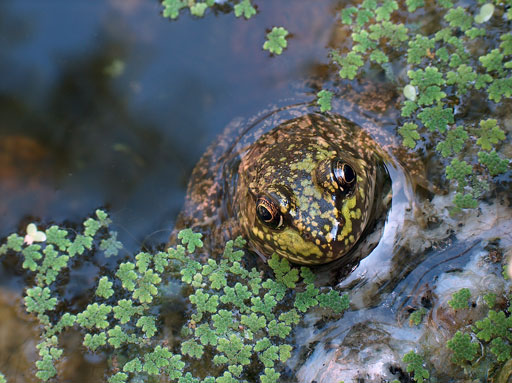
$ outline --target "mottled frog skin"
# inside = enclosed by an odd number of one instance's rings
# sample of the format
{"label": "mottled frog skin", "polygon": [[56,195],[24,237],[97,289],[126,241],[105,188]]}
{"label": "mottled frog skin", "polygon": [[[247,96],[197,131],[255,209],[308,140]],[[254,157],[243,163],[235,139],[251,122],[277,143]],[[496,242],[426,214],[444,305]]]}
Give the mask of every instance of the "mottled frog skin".
{"label": "mottled frog skin", "polygon": [[385,155],[373,139],[363,129],[337,114],[311,113],[306,108],[290,107],[271,112],[245,123],[233,122],[215,144],[211,146],[194,169],[188,188],[186,202],[176,224],[176,231],[188,227],[204,234],[206,253],[217,254],[228,239],[241,234],[247,241],[249,249],[268,259],[274,252],[294,263],[308,265],[324,264],[346,256],[358,241],[382,208],[383,190],[387,177],[384,161]]}

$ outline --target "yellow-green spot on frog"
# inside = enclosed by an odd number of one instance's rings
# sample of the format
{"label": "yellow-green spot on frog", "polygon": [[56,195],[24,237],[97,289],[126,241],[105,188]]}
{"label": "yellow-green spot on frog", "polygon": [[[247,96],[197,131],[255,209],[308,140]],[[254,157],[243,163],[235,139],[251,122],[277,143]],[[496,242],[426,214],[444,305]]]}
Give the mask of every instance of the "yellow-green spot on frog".
{"label": "yellow-green spot on frog", "polygon": [[224,135],[208,150],[194,170],[189,186],[186,203],[175,228],[191,227],[204,233],[206,250],[214,254],[222,248],[227,239],[240,234],[248,241],[248,249],[268,259],[274,252],[295,263],[310,265],[326,263],[347,255],[382,208],[382,186],[388,178],[380,148],[364,130],[340,116],[316,113],[297,114],[280,110],[247,124],[229,127]]}

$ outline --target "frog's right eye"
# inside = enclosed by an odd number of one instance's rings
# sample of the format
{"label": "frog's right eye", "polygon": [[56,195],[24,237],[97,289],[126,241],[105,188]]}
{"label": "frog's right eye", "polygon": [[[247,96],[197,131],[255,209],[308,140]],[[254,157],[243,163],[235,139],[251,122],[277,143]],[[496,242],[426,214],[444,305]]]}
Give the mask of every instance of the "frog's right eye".
{"label": "frog's right eye", "polygon": [[258,198],[256,206],[256,213],[258,217],[264,224],[273,229],[278,229],[282,227],[284,222],[283,216],[280,210],[279,205],[269,198],[265,196]]}

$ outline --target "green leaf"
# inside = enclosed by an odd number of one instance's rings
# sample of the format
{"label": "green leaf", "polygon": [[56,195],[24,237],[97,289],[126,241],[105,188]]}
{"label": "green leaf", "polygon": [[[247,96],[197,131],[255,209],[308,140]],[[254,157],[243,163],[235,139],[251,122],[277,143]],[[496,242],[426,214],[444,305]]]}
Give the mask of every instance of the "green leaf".
{"label": "green leaf", "polygon": [[398,5],[396,1],[394,0],[384,0],[383,4],[375,10],[376,18],[377,21],[388,20],[390,19],[390,15],[392,14],[394,10],[398,10]]}
{"label": "green leaf", "polygon": [[445,8],[449,8],[453,7],[453,2],[450,0],[438,0],[438,4],[442,7]]}
{"label": "green leaf", "polygon": [[442,108],[442,105],[438,105],[434,107],[427,107],[422,110],[419,114],[418,112],[418,117],[422,122],[429,130],[433,132],[437,130],[442,133],[446,131],[448,124],[454,123],[454,116],[452,108]]}
{"label": "green leaf", "polygon": [[86,249],[90,250],[92,247],[92,237],[81,235],[77,235],[75,239],[72,244],[68,247],[68,253],[71,258],[77,254],[82,255]]}
{"label": "green leaf", "polygon": [[464,33],[471,39],[474,39],[478,37],[484,37],[486,34],[486,30],[483,28],[478,28],[474,27],[469,29]]}
{"label": "green leaf", "polygon": [[143,316],[137,321],[136,326],[142,328],[143,331],[147,338],[151,338],[155,335],[157,331],[155,318],[151,316]]}
{"label": "green leaf", "polygon": [[465,194],[458,192],[455,196],[453,201],[455,205],[458,209],[473,208],[477,208],[478,204],[477,200],[474,198],[472,194],[468,193],[469,194]]}
{"label": "green leaf", "polygon": [[325,90],[321,90],[321,91],[317,93],[317,104],[320,105],[320,111],[323,112],[330,111],[332,108],[331,102],[333,95],[333,93],[329,91]]}
{"label": "green leaf", "polygon": [[328,293],[323,293],[318,296],[318,301],[321,307],[329,308],[337,314],[342,312],[349,308],[349,299],[348,294],[339,295],[341,294],[333,289]]}
{"label": "green leaf", "polygon": [[424,367],[424,362],[422,357],[414,352],[415,351],[411,351],[403,356],[403,361],[408,364],[406,369],[408,373],[412,373],[415,381],[419,383],[423,383],[425,379],[429,379],[429,373]]}
{"label": "green leaf", "polygon": [[439,71],[437,67],[432,67],[428,66],[425,70],[420,69],[414,70],[409,70],[407,73],[411,80],[411,84],[418,87],[422,90],[426,89],[427,87],[435,85],[439,86],[444,84],[443,75]]}
{"label": "green leaf", "polygon": [[76,322],[85,328],[90,329],[95,327],[99,329],[104,329],[108,327],[109,323],[107,319],[107,315],[112,311],[112,307],[104,304],[98,305],[98,303],[94,303],[88,305],[85,311],[77,314],[77,318]]}
{"label": "green leaf", "polygon": [[491,176],[495,176],[506,172],[508,168],[509,164],[509,159],[502,159],[494,149],[491,153],[485,152],[478,152],[478,158],[479,162],[487,167]]}
{"label": "green leaf", "polygon": [[[404,117],[410,117],[413,112],[418,108],[418,105],[414,102],[409,100],[405,100],[407,101],[404,101],[401,111],[401,115]],[[419,138],[420,137],[416,138],[419,139]]]}
{"label": "green leaf", "polygon": [[206,3],[201,2],[197,2],[190,6],[190,12],[193,16],[202,17],[203,17],[208,6]]}
{"label": "green leaf", "polygon": [[101,226],[100,222],[92,218],[88,218],[83,224],[85,228],[84,233],[84,235],[90,237],[94,237],[99,229],[101,228]]}
{"label": "green leaf", "polygon": [[447,303],[454,309],[462,309],[470,307],[468,302],[471,297],[471,293],[469,289],[467,288],[463,288],[453,294],[452,299]]}
{"label": "green leaf", "polygon": [[486,294],[482,297],[489,308],[493,308],[495,306],[496,302],[496,298],[497,298],[496,294],[491,292],[491,293]]}
{"label": "green leaf", "polygon": [[492,144],[497,144],[501,140],[505,140],[505,134],[497,125],[497,120],[493,119],[489,119],[485,120],[480,120],[480,129],[476,133],[479,137],[477,140],[477,144],[482,147],[482,149],[489,151],[492,149]]}
{"label": "green leaf", "polygon": [[263,46],[263,49],[267,50],[271,53],[279,55],[281,54],[283,49],[287,47],[286,35],[288,35],[288,31],[282,27],[273,27],[271,31],[267,34],[265,42]]}
{"label": "green leaf", "polygon": [[217,345],[217,336],[215,332],[210,328],[209,324],[204,323],[195,328],[195,337],[200,339],[201,344],[205,346],[209,344],[213,346]]}
{"label": "green leaf", "polygon": [[489,97],[489,99],[495,102],[500,102],[502,97],[510,98],[512,95],[512,77],[505,78],[500,78],[493,81],[487,90]]}
{"label": "green leaf", "polygon": [[399,133],[403,138],[403,145],[412,149],[414,149],[416,145],[416,141],[420,139],[420,135],[417,131],[418,126],[416,124],[412,123],[406,123],[401,127],[400,127],[398,131]]}
{"label": "green leaf", "polygon": [[389,58],[388,57],[385,53],[378,49],[374,49],[376,50],[373,50],[369,57],[370,61],[375,62],[379,64],[381,64],[389,62]]}
{"label": "green leaf", "polygon": [[427,37],[417,34],[414,40],[410,40],[408,44],[409,47],[408,51],[408,55],[407,62],[410,64],[420,64],[423,58],[427,56],[431,49],[434,49],[435,45],[435,41],[430,39]]}
{"label": "green leaf", "polygon": [[276,321],[277,320],[273,320],[269,322],[268,327],[268,335],[274,337],[279,337],[283,339],[290,334],[291,330],[291,326],[288,325],[284,323]]}
{"label": "green leaf", "polygon": [[105,257],[115,256],[117,255],[119,250],[123,247],[121,242],[117,241],[117,232],[112,232],[109,234],[111,234],[107,239],[103,239],[100,243],[100,250],[104,251]]}
{"label": "green leaf", "polygon": [[142,303],[152,303],[153,297],[157,294],[158,290],[156,286],[161,282],[161,278],[151,269],[148,269],[144,274],[138,277],[137,282],[138,287],[133,290],[133,298],[138,300]]}
{"label": "green leaf", "polygon": [[[236,307],[242,312],[247,312],[247,307],[245,301],[249,299],[253,295],[248,290],[247,286],[243,285],[239,282],[235,284],[234,288],[227,286],[223,289],[225,294],[220,298],[221,302],[226,304],[229,303],[233,304]],[[216,312],[214,310],[210,312]]]}
{"label": "green leaf", "polygon": [[139,306],[134,308],[132,300],[123,299],[118,302],[118,305],[113,307],[114,317],[119,320],[121,324],[125,324],[129,322],[134,315],[141,315],[143,311],[143,308]]}
{"label": "green leaf", "polygon": [[129,342],[129,341],[133,339],[127,334],[124,332],[122,328],[118,325],[115,326],[115,327],[107,331],[108,335],[108,343],[114,347],[114,348],[118,348],[122,345]]}
{"label": "green leaf", "polygon": [[451,162],[451,163],[446,169],[446,177],[449,179],[454,179],[458,181],[459,187],[463,187],[467,185],[466,177],[472,173],[472,166],[465,161],[459,161],[456,157]]}
{"label": "green leaf", "polygon": [[42,314],[55,308],[57,304],[57,300],[54,296],[52,299],[50,290],[48,287],[42,288],[38,286],[26,290],[27,295],[24,299],[27,312],[34,312],[38,314]]}
{"label": "green leaf", "polygon": [[[198,289],[194,294],[190,295],[189,299],[192,304],[195,305],[198,312],[205,312],[216,313],[219,302],[219,296],[215,294],[211,295],[207,293],[205,293],[203,289]],[[224,291],[226,292],[226,289],[233,291],[234,296],[236,297],[235,289],[233,289],[230,287],[225,287]],[[226,297],[222,296],[221,300]],[[236,284],[241,286],[241,283]],[[226,304],[228,302],[222,301]]]}
{"label": "green leaf", "polygon": [[66,230],[62,229],[55,225],[54,225],[46,230],[47,244],[52,244],[56,246],[60,251],[65,251],[71,242],[67,237],[68,233]]}
{"label": "green leaf", "polygon": [[354,52],[350,52],[345,56],[340,59],[339,64],[341,65],[341,69],[339,72],[340,77],[343,78],[354,79],[356,75],[358,70],[364,63],[362,57],[358,54]]}
{"label": "green leaf", "polygon": [[365,9],[360,9],[356,15],[356,22],[359,27],[361,27],[365,25],[368,21],[372,19],[374,15],[372,11]]}
{"label": "green leaf", "polygon": [[6,241],[7,248],[17,252],[21,252],[24,241],[23,237],[18,236],[17,234],[13,233],[7,237],[7,243]]}
{"label": "green leaf", "polygon": [[43,261],[38,269],[37,279],[38,283],[42,282],[47,285],[49,285],[55,281],[58,275],[62,269],[66,267],[69,259],[68,255],[61,255],[54,249],[53,245],[47,245],[43,251],[44,257]]}
{"label": "green leaf", "polygon": [[237,383],[240,381],[237,379],[233,378],[231,372],[225,371],[223,375],[217,378],[215,382],[218,383]]}
{"label": "green leaf", "polygon": [[35,373],[36,377],[46,382],[52,378],[58,373],[54,366],[54,362],[53,358],[49,355],[45,355],[41,360],[36,361],[37,372]]}
{"label": "green leaf", "polygon": [[100,209],[97,209],[95,212],[96,216],[100,223],[102,227],[108,227],[111,223],[111,221],[106,212]]}
{"label": "green leaf", "polygon": [[138,274],[134,271],[135,265],[130,262],[125,263],[121,263],[116,274],[116,275],[120,280],[124,288],[129,291],[133,291],[135,288],[135,282],[138,278]]}
{"label": "green leaf", "polygon": [[467,133],[462,126],[458,126],[453,129],[448,130],[445,141],[441,141],[437,144],[436,149],[440,152],[443,157],[447,157],[453,154],[459,153],[462,149],[465,142],[468,138],[468,134]]}
{"label": "green leaf", "polygon": [[267,322],[264,316],[259,316],[252,312],[250,316],[244,315],[241,316],[241,323],[246,326],[254,333],[258,332],[259,330],[264,328],[266,326]]}
{"label": "green leaf", "polygon": [[[259,297],[252,297],[251,300],[252,305],[250,309],[256,313],[260,313],[264,314],[268,321],[274,318],[273,309],[277,304],[276,298],[271,293],[265,294],[263,300]],[[279,286],[285,287],[281,283]]]}
{"label": "green leaf", "polygon": [[476,80],[474,85],[476,90],[483,88],[487,86],[487,83],[489,83],[493,81],[493,78],[488,74],[477,74]]}
{"label": "green leaf", "polygon": [[457,7],[456,9],[450,9],[444,17],[446,21],[448,21],[450,26],[454,28],[459,28],[463,31],[465,31],[472,27],[473,19],[469,14],[466,13],[465,9],[461,7]]}
{"label": "green leaf", "polygon": [[185,244],[189,253],[193,253],[195,250],[197,246],[197,248],[201,248],[203,247],[203,243],[201,240],[202,234],[198,233],[194,233],[191,229],[184,229],[178,233],[178,238],[181,239],[182,243],[185,247]]}
{"label": "green leaf", "polygon": [[128,375],[125,373],[121,372],[117,372],[117,373],[113,375],[108,378],[108,383],[126,383],[128,379]]}
{"label": "green leaf", "polygon": [[270,367],[274,367],[275,361],[279,359],[279,354],[278,356],[279,349],[280,348],[274,345],[271,345],[271,346],[261,353],[258,354],[258,357],[265,367],[270,368]]}
{"label": "green leaf", "polygon": [[409,320],[410,325],[416,325],[416,326],[420,325],[422,321],[424,316],[426,313],[426,309],[422,307],[418,310],[415,311],[410,315]]}
{"label": "green leaf", "polygon": [[352,6],[350,7],[345,8],[341,11],[341,15],[342,23],[344,24],[348,24],[348,25],[352,23],[354,14],[357,14],[358,10],[354,7]]}
{"label": "green leaf", "polygon": [[471,85],[476,79],[477,75],[469,65],[462,64],[457,68],[457,72],[449,71],[446,77],[447,78],[446,83],[450,85],[455,84],[457,85],[458,90],[460,94],[464,94]]}
{"label": "green leaf", "polygon": [[402,24],[395,24],[389,21],[384,21],[381,23],[373,24],[369,26],[370,34],[370,38],[377,41],[383,38],[387,39],[387,43],[393,47],[397,47],[401,45],[401,43],[409,39],[408,33],[408,29]]}
{"label": "green leaf", "polygon": [[37,269],[38,265],[36,261],[40,260],[42,257],[41,253],[38,251],[42,248],[41,247],[40,245],[33,244],[26,247],[22,250],[22,253],[24,257],[24,261],[22,265],[23,268],[28,269],[32,271],[34,271]]}
{"label": "green leaf", "polygon": [[500,40],[502,40],[502,43],[500,43],[500,47],[502,51],[503,55],[512,55],[512,33],[507,33],[509,34],[504,34],[500,36]]}
{"label": "green leaf", "polygon": [[229,311],[225,310],[221,309],[223,310],[219,310],[217,314],[213,315],[212,316],[213,325],[215,329],[215,333],[218,335],[223,335],[227,333],[229,328],[233,325],[232,313]]}
{"label": "green leaf", "polygon": [[274,272],[276,281],[282,283],[287,287],[292,289],[295,288],[298,277],[299,270],[295,268],[291,268],[289,262],[284,258],[279,257],[278,255],[274,253],[268,263]]}
{"label": "green leaf", "polygon": [[265,368],[264,373],[264,374],[260,376],[261,383],[278,383],[279,381],[280,375],[281,374],[276,372],[274,368]]}
{"label": "green leaf", "polygon": [[489,54],[479,57],[479,60],[486,69],[487,72],[498,71],[496,72],[500,73],[503,71],[503,66],[502,62],[504,56],[500,53],[499,49],[493,49]]}
{"label": "green leaf", "polygon": [[240,17],[243,14],[246,19],[249,19],[256,14],[256,10],[252,5],[250,1],[251,0],[242,0],[242,1],[234,6],[234,10],[235,14],[236,17]]}
{"label": "green leaf", "polygon": [[374,10],[376,9],[378,4],[377,1],[378,0],[364,0],[362,4],[361,5],[362,8],[368,10]]}
{"label": "green leaf", "polygon": [[250,362],[250,358],[252,354],[252,346],[244,344],[242,339],[236,334],[232,334],[227,338],[219,338],[218,341],[217,349],[220,353],[224,353],[225,356],[228,360],[229,364],[235,364],[248,365]]}
{"label": "green leaf", "polygon": [[464,365],[465,361],[471,362],[474,360],[477,354],[480,347],[477,343],[472,342],[469,334],[463,334],[459,331],[457,331],[452,339],[447,341],[447,347],[451,349],[454,353],[452,359],[453,362],[460,365]]}
{"label": "green leaf", "polygon": [[417,9],[424,6],[424,0],[406,0],[406,4],[409,12],[413,12]]}
{"label": "green leaf", "polygon": [[108,277],[104,276],[105,277],[100,278],[97,289],[96,290],[96,295],[102,297],[106,299],[110,298],[113,294],[115,290],[112,289],[113,283],[108,280]]}
{"label": "green leaf", "polygon": [[499,363],[500,362],[504,362],[510,359],[511,357],[512,352],[512,348],[509,344],[504,342],[502,338],[495,338],[491,343],[491,351],[496,357]]}
{"label": "green leaf", "polygon": [[148,373],[150,375],[160,375],[163,368],[167,367],[170,363],[170,359],[173,355],[171,351],[157,344],[153,352],[147,353],[144,356],[143,371]]}
{"label": "green leaf", "polygon": [[139,358],[137,357],[127,362],[123,367],[123,371],[126,372],[141,372],[143,367],[142,368],[142,364]]}
{"label": "green leaf", "polygon": [[168,18],[175,19],[179,16],[179,11],[186,6],[185,2],[182,0],[164,0],[162,4],[164,7],[163,16]]}
{"label": "green leaf", "polygon": [[318,300],[316,298],[318,294],[318,289],[313,286],[315,285],[308,285],[305,292],[301,292],[296,294],[296,298],[294,304],[294,305],[299,311],[306,312],[309,308],[314,306],[318,304]]}
{"label": "green leaf", "polygon": [[288,325],[297,324],[299,323],[300,319],[300,317],[295,309],[280,314],[279,319],[281,321]]}
{"label": "green leaf", "polygon": [[98,334],[86,334],[84,338],[83,345],[88,348],[92,351],[96,351],[99,347],[106,345],[106,333],[102,332]]}
{"label": "green leaf", "polygon": [[[169,360],[169,364],[166,369],[166,373],[170,381],[182,377],[184,366],[185,368],[185,364],[181,359],[181,355],[173,355]],[[206,378],[203,382],[203,383],[207,383],[207,379]]]}
{"label": "green leaf", "polygon": [[197,359],[201,358],[204,352],[204,348],[202,344],[198,344],[195,340],[191,339],[186,341],[181,344],[181,353],[185,355],[188,355]]}

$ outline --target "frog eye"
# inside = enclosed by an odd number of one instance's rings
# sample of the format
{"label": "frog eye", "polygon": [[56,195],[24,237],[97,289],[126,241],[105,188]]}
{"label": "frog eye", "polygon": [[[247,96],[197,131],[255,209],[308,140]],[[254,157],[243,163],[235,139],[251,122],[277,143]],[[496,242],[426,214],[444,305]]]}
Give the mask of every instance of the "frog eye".
{"label": "frog eye", "polygon": [[256,206],[256,213],[259,219],[266,225],[273,229],[278,229],[282,227],[283,223],[283,216],[281,213],[278,205],[268,197],[259,197]]}
{"label": "frog eye", "polygon": [[353,168],[348,164],[338,159],[335,159],[332,164],[332,170],[335,178],[341,190],[348,193],[348,192],[352,191],[355,185],[357,176]]}

